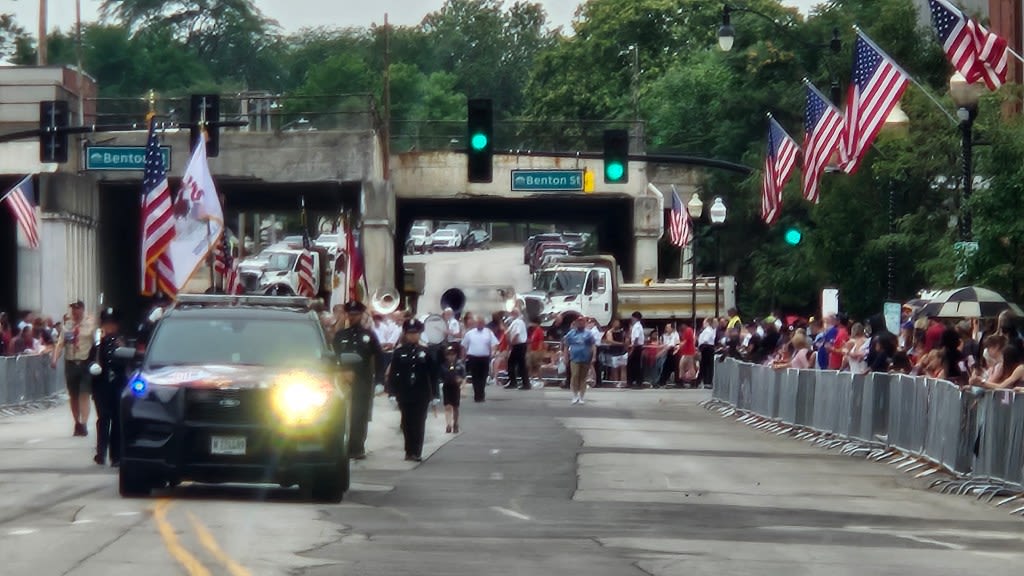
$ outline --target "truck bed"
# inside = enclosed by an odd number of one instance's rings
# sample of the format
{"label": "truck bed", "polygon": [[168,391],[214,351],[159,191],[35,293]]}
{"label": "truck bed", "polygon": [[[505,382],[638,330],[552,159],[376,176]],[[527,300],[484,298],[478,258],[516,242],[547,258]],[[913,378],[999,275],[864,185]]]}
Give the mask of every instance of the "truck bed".
{"label": "truck bed", "polygon": [[[692,283],[688,280],[647,285],[641,284],[620,284],[618,288],[617,310],[620,317],[627,317],[637,310],[642,313],[645,319],[664,320],[673,318],[680,319],[689,319],[692,315],[692,304],[693,300]],[[715,315],[715,284],[713,278],[697,278],[696,317],[701,318]],[[735,305],[732,288],[732,278],[723,278],[720,284],[719,307],[719,315],[724,315],[726,310]]]}

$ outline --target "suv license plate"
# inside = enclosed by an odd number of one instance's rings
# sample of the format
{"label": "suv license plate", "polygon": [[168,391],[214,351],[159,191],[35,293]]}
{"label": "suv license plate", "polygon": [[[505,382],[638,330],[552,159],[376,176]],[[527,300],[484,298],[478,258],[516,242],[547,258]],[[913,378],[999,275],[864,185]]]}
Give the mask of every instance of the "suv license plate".
{"label": "suv license plate", "polygon": [[246,437],[242,436],[211,436],[211,454],[218,455],[246,455]]}

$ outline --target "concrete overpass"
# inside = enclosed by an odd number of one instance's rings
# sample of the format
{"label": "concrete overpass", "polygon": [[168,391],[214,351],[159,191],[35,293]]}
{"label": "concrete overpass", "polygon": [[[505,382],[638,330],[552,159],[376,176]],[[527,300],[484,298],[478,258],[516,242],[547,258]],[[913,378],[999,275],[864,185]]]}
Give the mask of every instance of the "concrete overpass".
{"label": "concrete overpass", "polygon": [[[658,276],[657,243],[663,229],[663,198],[647,190],[649,166],[631,161],[628,185],[604,185],[599,176],[594,193],[513,193],[510,184],[513,169],[583,169],[601,173],[601,161],[496,155],[493,184],[467,184],[465,155],[455,151],[394,154],[388,161],[388,179],[379,135],[373,130],[303,132],[222,132],[219,158],[209,159],[228,213],[296,211],[302,194],[310,211],[336,213],[347,208],[361,213],[369,289],[394,288],[406,230],[416,218],[462,218],[563,223],[583,222],[597,226],[603,249],[617,255],[629,280]],[[141,172],[85,171],[81,146],[70,163],[58,166],[39,164],[36,143],[0,144],[0,183],[12,184],[17,174],[39,172],[38,183],[46,232],[39,252],[0,250],[0,261],[17,260],[18,285],[0,285],[0,305],[60,314],[69,300],[105,293],[108,301],[132,308],[137,290]],[[171,148],[171,185],[176,186],[188,159],[188,131],[167,131],[162,138]],[[662,190],[675,183],[686,198],[699,185],[700,173],[691,169],[666,171],[658,169],[655,178]],[[145,145],[144,132],[93,134],[87,142],[93,145]]]}

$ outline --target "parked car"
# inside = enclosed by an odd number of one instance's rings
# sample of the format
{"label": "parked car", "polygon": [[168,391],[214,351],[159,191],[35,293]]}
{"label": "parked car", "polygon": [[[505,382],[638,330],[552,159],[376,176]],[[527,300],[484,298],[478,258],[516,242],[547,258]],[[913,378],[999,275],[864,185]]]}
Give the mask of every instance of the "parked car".
{"label": "parked car", "polygon": [[569,249],[568,245],[562,242],[541,242],[536,247],[533,256],[530,261],[530,271],[533,272],[541,267],[542,259],[545,251],[552,250],[564,250],[567,254]]}
{"label": "parked car", "polygon": [[567,232],[562,234],[562,241],[569,246],[569,254],[575,256],[580,256],[584,255],[586,249],[586,245],[589,239],[589,234],[583,233],[575,233]]}
{"label": "parked car", "polygon": [[431,237],[431,246],[433,250],[458,250],[462,248],[463,240],[457,231],[449,228],[445,228],[437,231]]}
{"label": "parked car", "polygon": [[490,246],[491,236],[485,229],[477,229],[469,232],[465,244],[465,248],[469,250],[482,249],[488,249]]}
{"label": "parked car", "polygon": [[544,251],[541,256],[540,268],[545,268],[563,260],[570,255],[568,251],[564,249],[550,249]]}
{"label": "parked car", "polygon": [[414,254],[427,252],[431,245],[431,238],[427,226],[415,225],[411,228],[405,246],[405,254]]}
{"label": "parked car", "polygon": [[524,247],[524,255],[523,264],[530,264],[532,259],[534,256],[537,245],[542,242],[561,242],[562,240],[561,235],[556,233],[543,233],[529,237]]}

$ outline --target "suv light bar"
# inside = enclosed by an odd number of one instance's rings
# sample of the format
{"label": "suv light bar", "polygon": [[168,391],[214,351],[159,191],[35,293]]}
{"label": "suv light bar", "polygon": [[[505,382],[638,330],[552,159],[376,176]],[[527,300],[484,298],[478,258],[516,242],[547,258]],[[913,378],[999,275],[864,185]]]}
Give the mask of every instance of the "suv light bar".
{"label": "suv light bar", "polygon": [[311,309],[318,300],[305,297],[287,296],[201,294],[179,294],[173,307],[186,306],[213,306],[234,305],[280,307],[290,307],[306,309]]}

